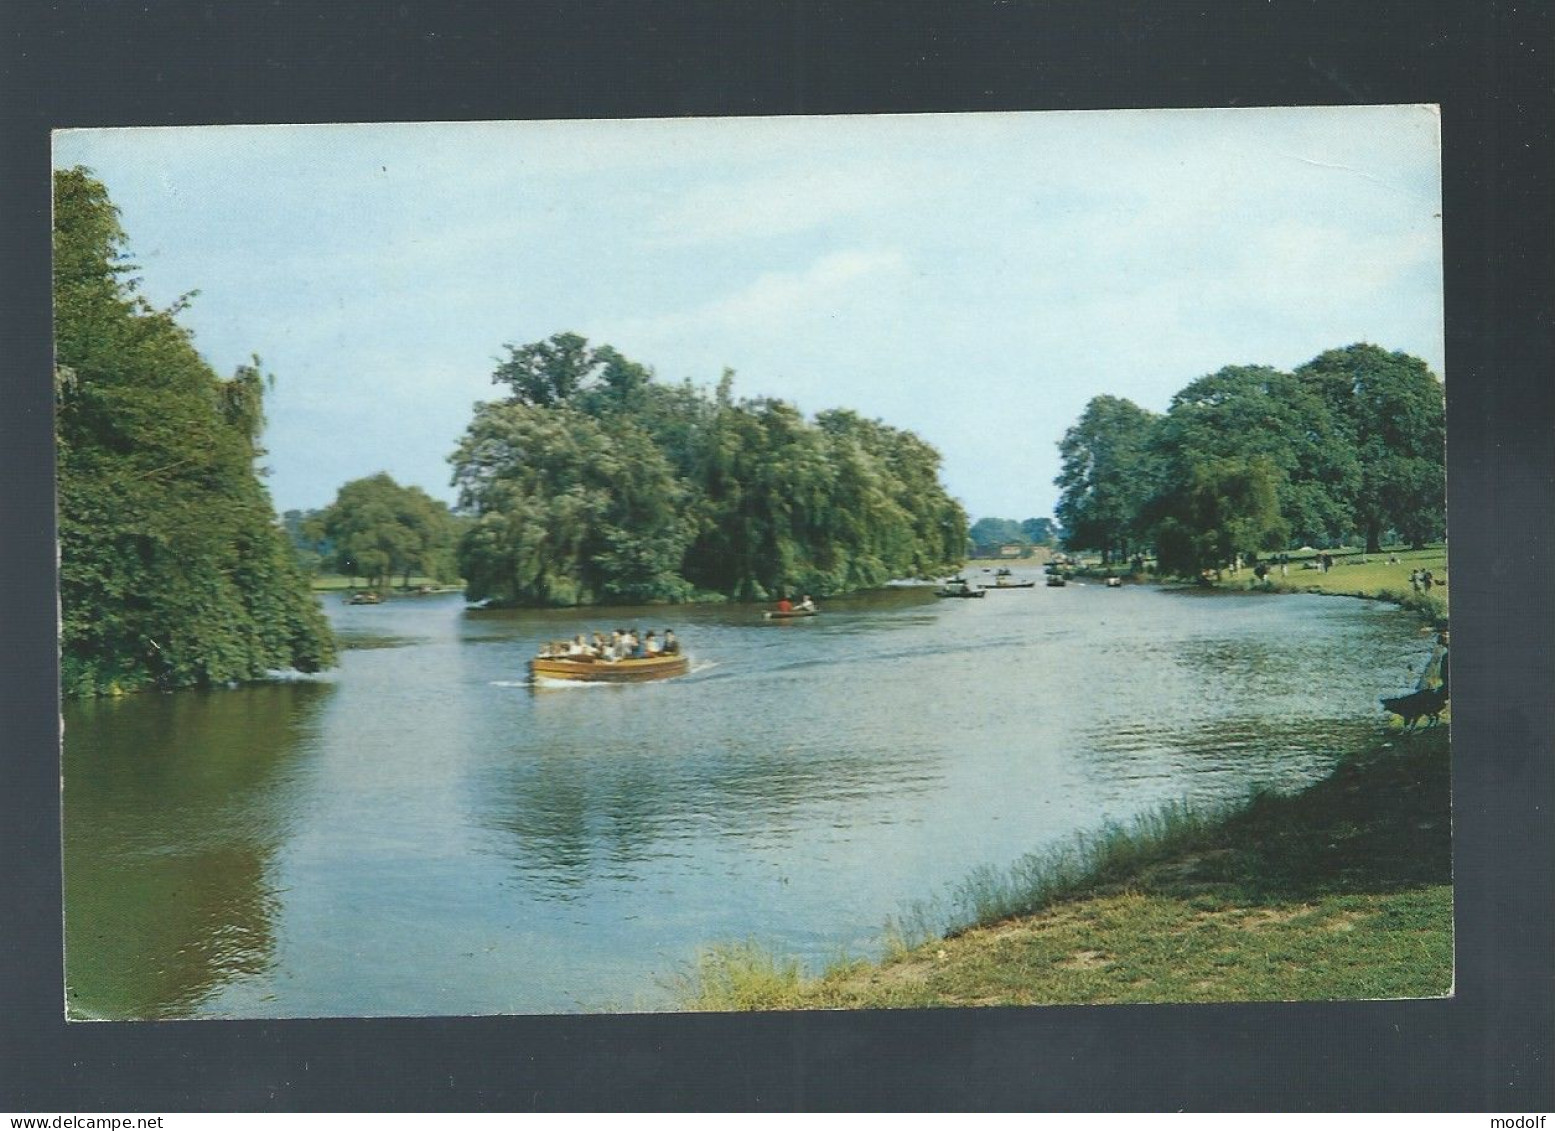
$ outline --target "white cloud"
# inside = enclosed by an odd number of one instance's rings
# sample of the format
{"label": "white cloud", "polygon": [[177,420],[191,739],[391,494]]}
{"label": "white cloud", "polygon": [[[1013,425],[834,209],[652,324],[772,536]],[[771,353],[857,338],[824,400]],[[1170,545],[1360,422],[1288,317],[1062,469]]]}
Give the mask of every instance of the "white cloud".
{"label": "white cloud", "polygon": [[697,186],[680,196],[657,217],[647,238],[650,245],[692,244],[743,239],[768,240],[891,207],[897,185],[886,167],[816,168],[802,167],[744,182],[721,182]]}
{"label": "white cloud", "polygon": [[799,334],[806,324],[856,308],[867,300],[869,291],[900,284],[905,275],[905,262],[901,253],[893,251],[853,249],[827,253],[799,270],[762,272],[735,293],[713,299],[703,305],[646,319],[632,318],[621,320],[605,329],[625,339],[645,339],[667,344],[679,341],[694,341],[703,335],[714,334],[722,339],[732,334],[771,338]]}

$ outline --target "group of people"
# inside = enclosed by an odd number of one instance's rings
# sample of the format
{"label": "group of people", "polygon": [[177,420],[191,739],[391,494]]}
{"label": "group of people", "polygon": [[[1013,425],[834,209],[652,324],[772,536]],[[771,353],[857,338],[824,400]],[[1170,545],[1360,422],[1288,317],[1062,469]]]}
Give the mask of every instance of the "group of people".
{"label": "group of people", "polygon": [[1410,581],[1414,592],[1429,592],[1434,585],[1438,583],[1431,570],[1417,569],[1410,572]]}
{"label": "group of people", "polygon": [[562,658],[614,661],[680,654],[680,645],[673,629],[665,629],[661,638],[651,630],[644,634],[635,629],[617,629],[607,636],[600,632],[594,632],[591,637],[579,632],[571,641],[550,641],[540,652],[541,658],[557,659]]}

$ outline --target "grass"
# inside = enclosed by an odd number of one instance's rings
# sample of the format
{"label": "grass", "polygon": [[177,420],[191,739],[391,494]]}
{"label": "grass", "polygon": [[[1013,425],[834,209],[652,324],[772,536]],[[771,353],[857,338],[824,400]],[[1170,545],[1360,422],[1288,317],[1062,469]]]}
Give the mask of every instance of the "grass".
{"label": "grass", "polygon": [[[1447,561],[1445,547],[1437,546],[1417,551],[1401,550],[1375,555],[1350,554],[1336,557],[1335,565],[1327,572],[1304,569],[1294,562],[1288,576],[1280,577],[1276,571],[1271,577],[1275,588],[1373,598],[1403,603],[1416,596],[1428,598],[1445,608],[1447,597]],[[1409,574],[1415,570],[1430,570],[1436,583],[1428,593],[1416,593],[1409,580]],[[1237,578],[1251,581],[1250,572],[1245,570]]]}
{"label": "grass", "polygon": [[677,988],[683,1008],[719,1011],[1084,1003],[1346,999],[1442,996],[1452,988],[1451,818],[1447,727],[1406,734],[1394,730],[1340,764],[1326,779],[1295,795],[1258,794],[1240,805],[1207,812],[1176,806],[998,870],[976,872],[949,896],[952,925],[944,938],[913,937],[932,913],[917,907],[904,918],[918,925],[888,929],[882,961],[837,961],[818,977],[807,977],[796,960],[778,958],[753,943],[708,948]]}

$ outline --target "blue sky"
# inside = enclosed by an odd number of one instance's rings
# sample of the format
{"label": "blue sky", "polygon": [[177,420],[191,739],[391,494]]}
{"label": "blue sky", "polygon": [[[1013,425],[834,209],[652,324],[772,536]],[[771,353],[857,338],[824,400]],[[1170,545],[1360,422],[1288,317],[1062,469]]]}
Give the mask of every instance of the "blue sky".
{"label": "blue sky", "polygon": [[1058,442],[1091,397],[1108,392],[1160,412],[1185,383],[1228,364],[1298,365],[1325,349],[1365,340],[1422,357],[1444,378],[1438,114],[1430,107],[1410,106],[741,119],[88,129],[55,134],[55,165],[91,167],[119,207],[146,295],[160,304],[199,290],[181,320],[221,374],[258,353],[277,383],[268,403],[269,486],[279,509],[325,506],[343,482],[382,470],[452,501],[447,460],[476,402],[498,394],[489,377],[504,348],[572,330],[652,367],[661,380],[714,384],[725,365],[736,371],[736,394],[783,396],[808,413],[845,406],[919,433],[944,455],[943,481],[974,517],[1051,515]]}

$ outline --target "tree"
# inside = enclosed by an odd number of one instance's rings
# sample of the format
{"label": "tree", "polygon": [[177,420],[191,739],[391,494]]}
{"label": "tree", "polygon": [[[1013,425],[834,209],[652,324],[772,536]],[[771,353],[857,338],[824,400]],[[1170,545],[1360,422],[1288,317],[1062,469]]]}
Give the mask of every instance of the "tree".
{"label": "tree", "polygon": [[311,576],[317,574],[325,559],[331,552],[331,546],[319,526],[320,510],[289,509],[281,514],[281,525],[292,545],[297,562],[304,573]]}
{"label": "tree", "polygon": [[[1360,475],[1353,451],[1323,400],[1295,375],[1263,366],[1237,366],[1197,379],[1178,393],[1153,434],[1152,450],[1159,485],[1149,511],[1155,520],[1169,516],[1174,502],[1181,502],[1189,485],[1203,482],[1198,469],[1212,465],[1222,475],[1228,467],[1265,467],[1275,490],[1276,506],[1292,541],[1328,546],[1341,541],[1354,525],[1352,507]],[[1264,548],[1253,545],[1238,545],[1239,552]]]}
{"label": "tree", "polygon": [[509,385],[514,402],[537,407],[551,407],[565,404],[589,383],[602,362],[582,336],[569,332],[556,334],[544,341],[518,346],[507,344],[508,358],[499,364],[493,375],[493,382]]}
{"label": "tree", "polygon": [[611,428],[571,408],[542,408],[519,402],[481,405],[453,457],[460,506],[473,520],[459,543],[458,558],[469,598],[501,604],[568,605],[686,598],[691,588],[677,573],[695,522],[684,506],[685,494],[653,442],[627,420],[616,421]]}
{"label": "tree", "polygon": [[794,406],[772,398],[735,400],[732,372],[726,370],[714,394],[654,382],[652,370],[604,345],[595,349],[574,335],[559,335],[545,342],[514,348],[496,376],[514,390],[508,401],[481,406],[453,457],[454,480],[472,524],[460,541],[459,559],[472,597],[504,605],[686,600],[700,593],[756,600],[804,591],[819,596],[885,584],[894,577],[935,575],[960,560],[965,546],[966,516],[938,482],[939,455],[916,436],[838,409],[809,422]]}
{"label": "tree", "polygon": [[453,568],[454,522],[446,504],[429,496],[422,488],[401,486],[384,472],[343,484],[333,502],[313,519],[307,528],[317,541],[330,545],[330,563],[336,571],[350,577],[362,577],[370,585],[386,587],[397,573],[406,587],[413,572],[447,581],[457,576]]}
{"label": "tree", "polygon": [[1018,522],[1010,519],[991,517],[983,517],[974,522],[969,531],[969,538],[978,556],[986,557],[997,552],[1002,545],[1012,543],[1026,545],[1029,541]]}
{"label": "tree", "polygon": [[199,355],[176,318],[191,296],[160,310],[139,297],[117,212],[102,185],[78,167],[55,174],[56,430],[59,514],[62,683],[67,694],[85,695],[254,680],[279,667],[313,671],[334,662],[334,642],[255,470],[267,383],[257,360],[223,381]]}
{"label": "tree", "polygon": [[1282,476],[1272,461],[1265,457],[1212,459],[1192,466],[1185,477],[1152,503],[1157,515],[1155,526],[1159,565],[1164,572],[1185,575],[1223,566],[1238,555],[1277,549],[1289,538],[1289,528],[1278,508],[1278,488]]}
{"label": "tree", "polygon": [[1069,548],[1101,550],[1104,563],[1127,556],[1142,537],[1141,512],[1155,485],[1150,446],[1159,417],[1126,399],[1102,395],[1091,399],[1079,421],[1067,431],[1059,446],[1063,467],[1056,481],[1062,492],[1056,512],[1065,529],[1065,543]]}
{"label": "tree", "polygon": [[1038,517],[1025,519],[1020,524],[1020,531],[1031,544],[1050,546],[1055,544],[1059,536],[1059,529],[1054,521],[1047,517]]}
{"label": "tree", "polygon": [[1354,452],[1359,466],[1358,481],[1352,505],[1356,523],[1364,534],[1367,553],[1380,553],[1382,537],[1389,528],[1416,548],[1445,532],[1445,440],[1444,397],[1441,383],[1422,360],[1400,352],[1389,353],[1376,346],[1362,343],[1326,352],[1297,369],[1296,375],[1321,397]]}

